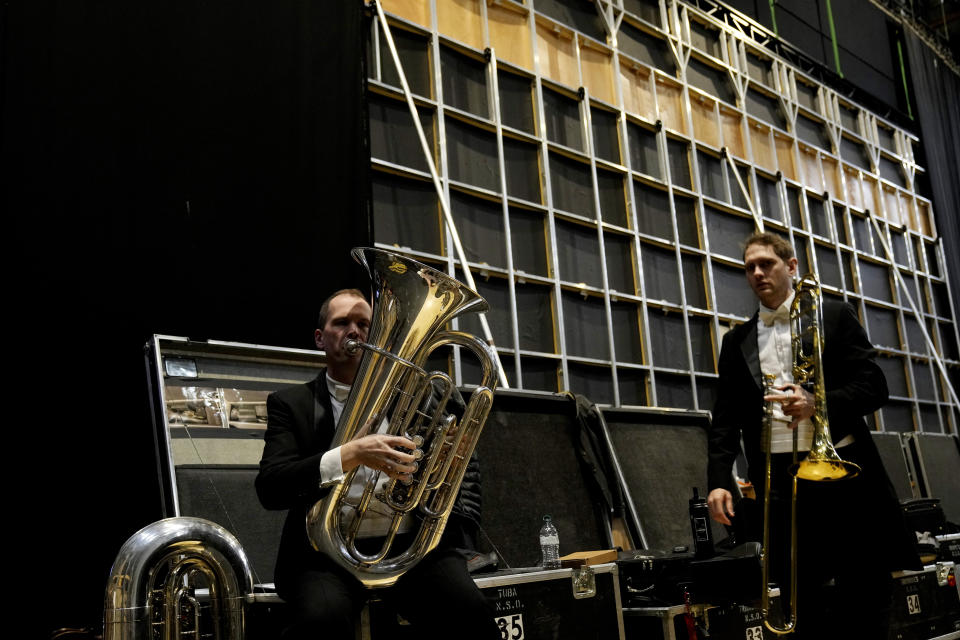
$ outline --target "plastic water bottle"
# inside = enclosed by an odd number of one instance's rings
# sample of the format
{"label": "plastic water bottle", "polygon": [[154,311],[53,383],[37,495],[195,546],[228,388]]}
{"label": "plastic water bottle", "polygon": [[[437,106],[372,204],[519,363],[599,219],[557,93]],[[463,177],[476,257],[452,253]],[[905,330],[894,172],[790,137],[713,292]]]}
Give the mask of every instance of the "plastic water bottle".
{"label": "plastic water bottle", "polygon": [[559,535],[550,515],[543,516],[543,524],[539,532],[539,536],[542,553],[542,566],[546,569],[551,569],[560,568],[561,564],[559,558]]}

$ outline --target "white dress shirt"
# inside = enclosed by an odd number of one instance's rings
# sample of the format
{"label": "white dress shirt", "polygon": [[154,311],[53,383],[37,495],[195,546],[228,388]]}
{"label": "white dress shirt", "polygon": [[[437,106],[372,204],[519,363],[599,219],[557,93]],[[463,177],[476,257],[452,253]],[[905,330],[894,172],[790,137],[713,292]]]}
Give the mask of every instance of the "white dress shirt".
{"label": "white dress shirt", "polygon": [[[786,300],[776,309],[770,309],[760,304],[760,318],[757,325],[760,366],[762,374],[775,376],[775,386],[777,387],[794,382],[793,373],[793,359],[789,310],[795,294],[791,291]],[[783,414],[780,403],[773,403],[773,410],[771,436],[771,453],[788,453],[793,451],[793,431],[789,428],[792,418]],[[798,451],[809,451],[813,429],[812,423],[808,418],[800,421],[797,427],[798,437]]]}
{"label": "white dress shirt", "polygon": [[[387,532],[394,512],[381,501],[373,497],[368,504],[368,508],[357,534],[358,538],[382,536]],[[320,485],[324,487],[341,482],[345,475],[342,467],[341,446],[328,451],[321,457],[320,468]],[[334,424],[338,424],[351,387],[335,380],[327,374],[326,381],[333,412]],[[377,472],[361,464],[357,469],[347,493],[346,505],[358,505],[368,478]],[[354,508],[350,506],[344,506],[342,511],[344,524],[347,528],[352,524]],[[391,478],[385,473],[380,473],[374,493],[381,492]],[[401,523],[399,533],[407,532],[412,526],[408,515]],[[376,433],[383,433],[389,428],[388,421],[384,417]]]}
{"label": "white dress shirt", "polygon": [[[760,304],[759,319],[757,327],[761,370],[764,375],[772,375],[776,376],[775,387],[793,382],[793,357],[789,314],[794,295],[792,290],[787,299],[776,309],[770,309]],[[774,403],[772,427],[771,431],[772,453],[788,453],[793,451],[793,432],[789,428],[792,419],[784,414],[779,403]],[[798,451],[809,451],[814,427],[810,419],[802,419],[797,426],[798,438]],[[851,433],[835,444],[837,448],[851,444],[855,439]]]}

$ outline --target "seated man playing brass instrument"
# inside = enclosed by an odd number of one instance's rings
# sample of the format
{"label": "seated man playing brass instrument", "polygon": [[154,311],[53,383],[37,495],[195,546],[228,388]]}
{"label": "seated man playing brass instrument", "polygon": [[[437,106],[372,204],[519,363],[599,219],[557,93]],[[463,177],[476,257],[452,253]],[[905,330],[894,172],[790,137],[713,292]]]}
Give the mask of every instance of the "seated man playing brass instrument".
{"label": "seated man playing brass instrument", "polygon": [[[354,638],[360,609],[372,593],[357,578],[311,545],[305,525],[307,511],[349,472],[357,468],[351,490],[363,483],[367,474],[380,472],[379,488],[390,479],[409,481],[420,453],[415,443],[403,436],[381,433],[383,425],[371,425],[368,432],[334,448],[330,447],[346,399],[357,374],[364,350],[347,348],[347,340],[366,341],[372,318],[371,306],[360,291],[353,289],[334,292],[322,305],[315,334],[316,346],[326,352],[326,366],[313,381],[278,391],[268,398],[268,425],[256,488],[261,502],[267,509],[289,509],[281,540],[275,578],[277,590],[291,608],[291,622],[283,638]],[[479,518],[479,471],[473,461],[468,468],[458,498],[440,543],[393,585],[375,592],[416,628],[417,637],[495,639],[500,637],[492,609],[469,575],[465,559],[458,548],[472,547],[471,528]],[[377,551],[391,516],[386,514],[378,521],[375,511],[386,508],[376,497],[357,537]],[[398,540],[413,525],[416,516],[405,516]]]}
{"label": "seated man playing brass instrument", "polygon": [[[826,482],[797,481],[798,562],[792,568],[797,571],[797,638],[885,638],[891,594],[891,570],[920,567],[912,541],[906,531],[896,497],[864,418],[886,403],[888,392],[883,372],[875,361],[876,353],[852,308],[841,301],[825,300],[822,304],[822,362],[823,397],[829,425],[839,458],[859,465],[859,474],[852,478]],[[745,500],[735,507],[729,488],[733,464],[743,445],[750,477],[762,502],[767,450],[771,451],[770,548],[765,551],[772,575],[781,586],[781,605],[789,602],[790,549],[793,437],[796,431],[801,461],[811,447],[812,422],[822,423],[815,394],[794,380],[790,316],[798,262],[791,245],[775,233],[758,233],[745,240],[744,259],[746,280],[760,302],[760,310],[747,322],[725,334],[718,363],[719,384],[709,440],[708,503],[712,518],[728,526],[747,516],[754,501]],[[764,395],[764,376],[773,376],[773,389]],[[771,424],[769,443],[763,441],[763,422]],[[834,597],[826,599],[826,585],[833,585]],[[760,540],[756,526],[751,539]],[[830,605],[834,606],[832,618],[827,617]]]}

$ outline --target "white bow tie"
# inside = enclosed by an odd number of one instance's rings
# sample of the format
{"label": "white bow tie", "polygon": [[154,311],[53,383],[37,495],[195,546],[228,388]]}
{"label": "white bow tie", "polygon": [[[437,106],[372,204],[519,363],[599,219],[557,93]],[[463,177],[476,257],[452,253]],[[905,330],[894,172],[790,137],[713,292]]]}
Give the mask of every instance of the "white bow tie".
{"label": "white bow tie", "polygon": [[761,309],[759,312],[759,319],[766,326],[771,326],[775,323],[780,322],[787,323],[790,319],[790,313],[788,309],[782,305],[773,311],[766,311]]}

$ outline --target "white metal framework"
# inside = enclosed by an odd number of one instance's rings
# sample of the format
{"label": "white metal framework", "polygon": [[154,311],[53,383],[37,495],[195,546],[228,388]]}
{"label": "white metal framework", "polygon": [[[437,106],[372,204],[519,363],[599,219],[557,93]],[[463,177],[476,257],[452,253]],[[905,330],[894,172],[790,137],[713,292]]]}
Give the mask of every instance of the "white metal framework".
{"label": "white metal framework", "polygon": [[[827,295],[853,304],[878,350],[891,388],[891,402],[876,417],[878,428],[890,431],[956,432],[959,404],[951,382],[960,370],[957,330],[931,202],[916,191],[915,135],[839,95],[765,42],[762,27],[677,0],[461,0],[382,0],[382,21],[371,20],[368,54],[375,244],[400,250],[474,283],[491,304],[489,328],[467,318],[461,325],[494,339],[511,387],[543,391],[574,390],[602,404],[711,409],[716,385],[715,362],[723,332],[752,315],[755,303],[743,280],[740,241],[756,228],[780,233],[795,245],[802,268],[817,273]],[[405,73],[396,72],[390,50],[395,50]],[[453,359],[457,380],[468,363]],[[418,112],[423,136],[413,127],[412,110]],[[386,24],[396,45],[387,47]]]}

